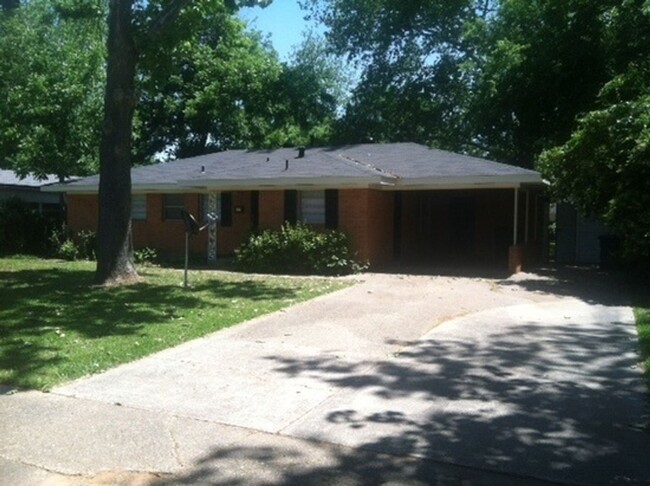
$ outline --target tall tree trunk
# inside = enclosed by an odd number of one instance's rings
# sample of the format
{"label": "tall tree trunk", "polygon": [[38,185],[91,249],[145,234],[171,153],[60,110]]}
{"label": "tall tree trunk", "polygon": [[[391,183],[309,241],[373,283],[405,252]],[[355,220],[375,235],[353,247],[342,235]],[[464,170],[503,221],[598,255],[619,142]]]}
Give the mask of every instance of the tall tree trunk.
{"label": "tall tree trunk", "polygon": [[111,0],[109,10],[108,53],[104,116],[100,155],[99,213],[97,264],[95,280],[99,284],[112,284],[137,278],[132,256],[131,231],[131,150],[133,117],[136,98],[134,89],[137,57],[132,26],[132,10],[133,0]]}

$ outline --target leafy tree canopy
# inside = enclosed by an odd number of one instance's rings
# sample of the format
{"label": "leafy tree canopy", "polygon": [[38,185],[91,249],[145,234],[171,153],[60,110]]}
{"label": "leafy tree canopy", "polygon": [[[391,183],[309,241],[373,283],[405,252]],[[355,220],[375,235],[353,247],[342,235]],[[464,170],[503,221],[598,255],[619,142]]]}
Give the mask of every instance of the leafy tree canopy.
{"label": "leafy tree canopy", "polygon": [[616,77],[605,86],[599,97],[599,107],[581,118],[578,128],[564,145],[550,149],[543,153],[540,160],[540,168],[551,181],[557,197],[572,203],[585,214],[599,216],[614,231],[623,237],[624,249],[629,258],[643,262],[647,267],[650,260],[650,64],[645,63],[639,66],[632,66],[622,75]]}
{"label": "leafy tree canopy", "polygon": [[105,31],[103,3],[88,1],[71,2],[67,0],[32,0],[17,8],[0,11],[0,97],[3,101],[0,105],[0,164],[21,174],[33,173],[36,177],[54,174],[60,177],[88,174],[97,171],[104,77]]}
{"label": "leafy tree canopy", "polygon": [[307,0],[302,3],[328,27],[327,37],[334,49],[355,61],[362,73],[341,125],[340,135],[347,141],[363,140],[388,141],[412,140],[458,151],[473,153],[532,168],[537,156],[545,149],[565,142],[575,127],[577,117],[594,107],[599,92],[605,84],[633,59],[649,55],[642,11],[644,0],[455,0],[374,1],[356,0]]}
{"label": "leafy tree canopy", "polygon": [[141,97],[136,120],[137,146],[142,160],[164,153],[169,157],[185,157],[227,149],[289,146],[329,142],[331,127],[346,90],[345,70],[336,59],[325,52],[322,41],[309,34],[288,63],[281,63],[273,49],[256,33],[247,33],[243,23],[226,12],[218,12],[212,16],[204,18],[204,22],[191,39],[177,44],[164,55],[145,56],[141,64],[139,81]]}

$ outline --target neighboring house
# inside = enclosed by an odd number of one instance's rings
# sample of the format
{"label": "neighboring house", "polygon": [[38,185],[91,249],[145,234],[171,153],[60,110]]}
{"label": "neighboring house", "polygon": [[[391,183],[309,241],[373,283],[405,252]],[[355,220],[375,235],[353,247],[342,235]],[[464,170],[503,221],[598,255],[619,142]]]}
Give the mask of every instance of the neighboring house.
{"label": "neighboring house", "polygon": [[[348,234],[358,258],[376,267],[397,263],[433,266],[484,265],[506,266],[509,258],[512,271],[521,268],[522,258],[541,256],[546,242],[547,205],[541,176],[538,172],[434,149],[411,143],[353,145],[329,148],[228,151],[132,169],[134,247],[155,246],[160,252],[181,254],[184,243],[184,227],[179,211],[184,208],[202,220],[210,210],[221,215],[215,239],[205,232],[192,239],[192,252],[213,259],[218,255],[230,255],[252,232],[278,228],[285,222],[301,221],[319,228],[335,228]],[[98,210],[98,175],[45,189],[67,193],[69,227],[74,230],[96,229]]]}
{"label": "neighboring house", "polygon": [[17,175],[14,171],[0,169],[0,203],[10,199],[17,198],[38,209],[40,213],[50,213],[59,212],[60,208],[60,196],[54,193],[42,192],[41,188],[59,182],[55,176],[48,176],[43,181],[30,176],[22,178]]}
{"label": "neighboring house", "polygon": [[611,233],[606,226],[595,218],[582,216],[572,205],[565,203],[558,203],[556,217],[556,262],[563,264],[601,264],[601,237],[605,237]]}

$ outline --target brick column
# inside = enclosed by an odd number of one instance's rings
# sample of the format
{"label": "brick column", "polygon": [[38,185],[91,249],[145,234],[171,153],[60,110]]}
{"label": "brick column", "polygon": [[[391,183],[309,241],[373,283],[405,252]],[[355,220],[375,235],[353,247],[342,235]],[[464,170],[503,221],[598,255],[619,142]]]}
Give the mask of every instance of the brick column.
{"label": "brick column", "polygon": [[524,253],[524,249],[522,245],[514,245],[509,247],[508,269],[511,274],[513,274],[521,272],[523,267]]}

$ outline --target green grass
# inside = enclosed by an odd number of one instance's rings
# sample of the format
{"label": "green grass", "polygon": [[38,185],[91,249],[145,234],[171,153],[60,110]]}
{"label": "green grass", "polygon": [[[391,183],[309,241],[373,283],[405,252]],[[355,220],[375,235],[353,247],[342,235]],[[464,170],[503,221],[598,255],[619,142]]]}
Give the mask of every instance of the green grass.
{"label": "green grass", "polygon": [[209,333],[346,286],[344,282],[328,279],[267,277],[194,271],[190,273],[191,290],[182,289],[182,271],[156,268],[139,269],[144,281],[127,286],[112,288],[92,287],[94,262],[67,262],[16,257],[0,259],[0,384],[27,388],[48,389],[60,383],[89,374],[98,372]]}
{"label": "green grass", "polygon": [[646,381],[650,390],[650,307],[635,307],[634,312],[636,319],[639,341],[639,346],[644,365]]}

